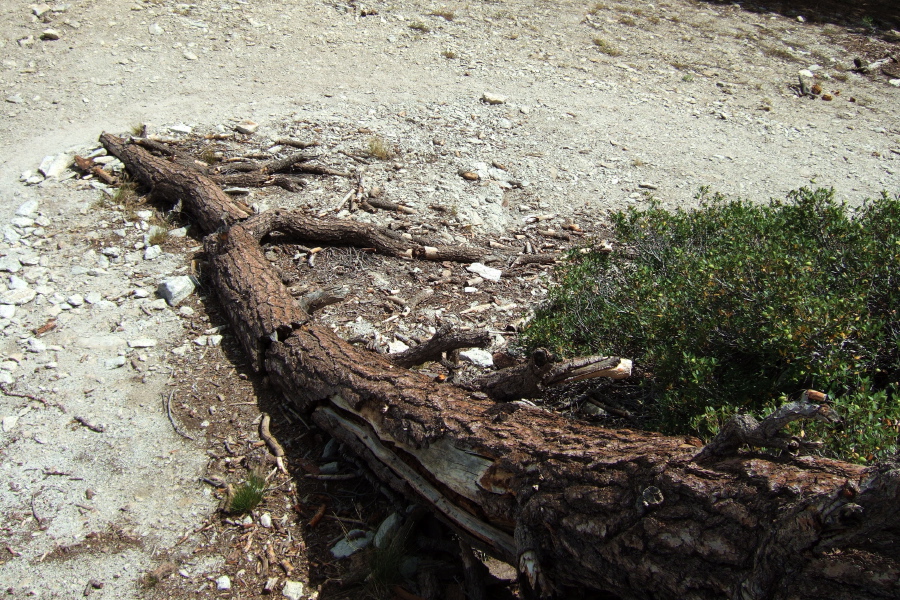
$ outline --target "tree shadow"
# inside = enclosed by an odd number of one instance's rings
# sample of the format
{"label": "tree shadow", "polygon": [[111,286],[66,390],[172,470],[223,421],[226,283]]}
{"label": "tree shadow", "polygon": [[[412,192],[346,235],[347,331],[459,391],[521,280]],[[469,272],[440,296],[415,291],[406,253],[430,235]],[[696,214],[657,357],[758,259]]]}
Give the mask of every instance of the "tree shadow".
{"label": "tree shadow", "polygon": [[744,10],[759,13],[776,13],[794,19],[801,16],[806,22],[817,23],[827,23],[854,28],[868,35],[880,35],[892,29],[900,29],[900,2],[895,0],[729,0],[701,0],[711,5],[735,4]]}

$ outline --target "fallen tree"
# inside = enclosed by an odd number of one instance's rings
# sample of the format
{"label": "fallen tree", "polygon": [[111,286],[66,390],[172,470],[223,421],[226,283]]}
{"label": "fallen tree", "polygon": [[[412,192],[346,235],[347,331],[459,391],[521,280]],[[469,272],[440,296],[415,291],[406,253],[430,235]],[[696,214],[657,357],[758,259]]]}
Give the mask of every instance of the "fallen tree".
{"label": "fallen tree", "polygon": [[473,260],[471,248],[429,248],[392,237],[374,227],[350,221],[311,218],[300,212],[276,211],[248,218],[248,211],[226,197],[211,180],[105,133],[100,141],[160,198],[181,203],[204,231],[211,279],[235,332],[258,370],[265,371],[289,401],[360,456],[380,480],[432,510],[469,542],[516,566],[532,589],[542,595],[561,594],[566,586],[608,591],[624,598],[895,598],[900,596],[900,464],[891,461],[869,468],[821,458],[767,455],[739,450],[744,443],[794,450],[799,444],[778,429],[798,417],[834,419],[826,404],[812,402],[813,393],[762,422],[736,420],[704,450],[685,439],[641,431],[604,429],[511,401],[511,383],[521,384],[515,395],[530,395],[548,385],[589,376],[617,376],[625,367],[622,362],[592,357],[560,366],[537,354],[517,371],[490,374],[472,391],[441,383],[345,342],[299,306],[263,255],[260,242],[272,238],[358,245],[388,255],[441,260]]}

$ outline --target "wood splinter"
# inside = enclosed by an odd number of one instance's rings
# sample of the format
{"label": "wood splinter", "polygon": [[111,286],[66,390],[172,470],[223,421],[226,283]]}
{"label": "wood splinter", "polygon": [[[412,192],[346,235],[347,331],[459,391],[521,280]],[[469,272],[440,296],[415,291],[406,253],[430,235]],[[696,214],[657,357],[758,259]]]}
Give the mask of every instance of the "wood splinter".
{"label": "wood splinter", "polygon": [[269,414],[263,413],[259,427],[259,434],[261,439],[265,442],[275,459],[278,469],[283,473],[287,474],[287,470],[284,463],[284,459],[285,453],[283,448],[271,434],[269,429],[271,420]]}

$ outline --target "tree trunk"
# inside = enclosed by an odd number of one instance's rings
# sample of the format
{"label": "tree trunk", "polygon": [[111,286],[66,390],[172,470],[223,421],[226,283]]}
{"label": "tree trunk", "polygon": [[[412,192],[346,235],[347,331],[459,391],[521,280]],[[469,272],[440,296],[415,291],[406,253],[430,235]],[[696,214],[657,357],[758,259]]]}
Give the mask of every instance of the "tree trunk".
{"label": "tree trunk", "polygon": [[[440,383],[344,342],[328,328],[318,327],[296,304],[262,254],[258,241],[277,234],[330,243],[357,244],[389,255],[427,256],[422,248],[391,239],[370,226],[352,222],[311,220],[296,214],[273,211],[207,237],[213,283],[238,337],[259,368],[264,369],[286,398],[366,461],[379,479],[435,512],[475,545],[514,565],[540,594],[561,594],[566,585],[608,591],[625,598],[761,599],[766,598],[900,598],[900,466],[895,461],[868,468],[821,458],[774,457],[748,452],[711,452],[698,459],[699,449],[684,439],[641,431],[603,429],[520,404],[491,402],[485,395]],[[220,202],[208,185],[189,184],[192,174],[180,173],[163,183],[154,179],[151,185],[184,186],[185,207],[197,216],[207,214],[205,193]],[[145,154],[121,151],[121,157],[133,174],[148,170]],[[547,373],[540,363],[529,371],[539,378]],[[215,222],[199,220],[207,232],[220,226]],[[122,144],[107,135],[103,143]]]}

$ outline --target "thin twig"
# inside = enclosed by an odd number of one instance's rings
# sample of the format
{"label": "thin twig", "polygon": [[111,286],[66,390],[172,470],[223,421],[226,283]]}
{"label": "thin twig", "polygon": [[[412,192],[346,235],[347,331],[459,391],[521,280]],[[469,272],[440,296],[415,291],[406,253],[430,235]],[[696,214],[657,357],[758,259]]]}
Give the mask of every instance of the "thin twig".
{"label": "thin twig", "polygon": [[175,432],[182,437],[195,442],[195,438],[181,431],[177,425],[173,417],[171,409],[171,403],[175,393],[173,389],[169,395],[166,402],[166,410],[168,418]]}
{"label": "thin twig", "polygon": [[106,429],[104,425],[96,425],[87,420],[85,417],[75,416],[74,420],[92,431],[99,433],[104,433]]}
{"label": "thin twig", "polygon": [[36,496],[40,494],[43,490],[43,489],[36,493],[32,493],[31,496],[30,506],[32,514],[36,521],[40,530],[46,530],[48,526],[44,524],[44,520],[39,516],[36,510],[34,501]]}

